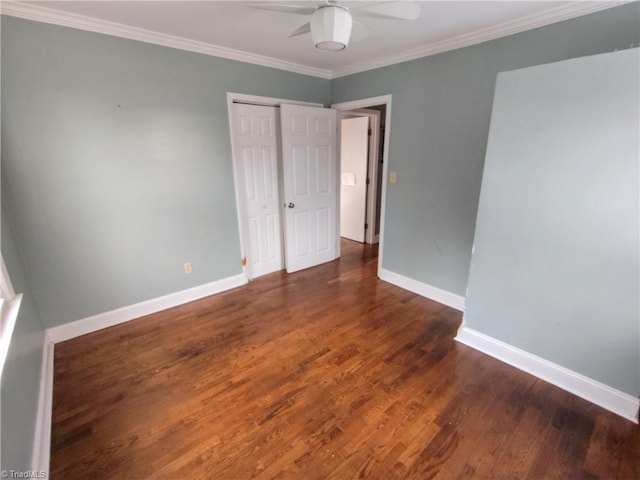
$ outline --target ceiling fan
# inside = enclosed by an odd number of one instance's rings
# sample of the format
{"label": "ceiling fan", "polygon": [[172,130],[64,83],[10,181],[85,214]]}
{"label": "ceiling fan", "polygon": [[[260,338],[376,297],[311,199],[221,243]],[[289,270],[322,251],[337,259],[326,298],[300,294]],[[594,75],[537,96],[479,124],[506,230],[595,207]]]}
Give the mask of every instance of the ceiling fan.
{"label": "ceiling fan", "polygon": [[310,33],[315,47],[321,50],[334,51],[344,50],[348,45],[352,35],[354,40],[358,41],[366,36],[370,30],[352,17],[362,18],[413,20],[419,17],[421,8],[417,2],[409,1],[402,1],[368,2],[364,5],[349,8],[333,0],[325,0],[324,2],[312,4],[288,3],[276,3],[266,2],[249,4],[248,7],[284,13],[290,13],[311,16],[311,19],[292,32],[288,37],[293,37]]}

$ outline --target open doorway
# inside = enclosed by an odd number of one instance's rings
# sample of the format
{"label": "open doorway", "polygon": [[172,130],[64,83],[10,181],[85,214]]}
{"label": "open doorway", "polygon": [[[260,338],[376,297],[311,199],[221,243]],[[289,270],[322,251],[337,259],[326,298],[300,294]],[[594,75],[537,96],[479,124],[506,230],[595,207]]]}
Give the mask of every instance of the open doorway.
{"label": "open doorway", "polygon": [[341,217],[340,230],[341,237],[368,244],[376,244],[379,240],[381,204],[381,189],[386,105],[377,105],[370,108],[349,110],[341,113],[341,133],[340,148],[341,162],[340,213]]}
{"label": "open doorway", "polygon": [[[391,110],[391,94],[377,97],[331,105],[340,112],[341,125],[340,192],[340,208],[341,218],[340,233],[343,243],[346,239],[377,247],[373,250],[378,254],[378,277],[381,273],[384,238],[384,227],[387,174],[386,170],[389,147],[389,126]],[[360,152],[360,160],[355,163],[351,156],[354,151]],[[366,156],[361,154],[366,148]],[[352,134],[356,140],[349,139]],[[350,227],[354,232],[349,232]]]}

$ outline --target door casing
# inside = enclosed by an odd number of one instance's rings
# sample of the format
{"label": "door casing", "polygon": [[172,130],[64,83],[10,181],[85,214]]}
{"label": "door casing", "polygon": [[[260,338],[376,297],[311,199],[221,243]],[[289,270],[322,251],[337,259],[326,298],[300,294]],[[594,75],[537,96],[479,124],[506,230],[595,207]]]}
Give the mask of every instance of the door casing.
{"label": "door casing", "polygon": [[387,187],[388,181],[389,147],[391,119],[392,94],[339,103],[330,106],[340,112],[353,110],[364,109],[380,105],[386,105],[384,142],[383,155],[382,181],[381,204],[380,230],[379,237],[378,264],[378,277],[380,277],[382,271],[384,246],[384,237]]}

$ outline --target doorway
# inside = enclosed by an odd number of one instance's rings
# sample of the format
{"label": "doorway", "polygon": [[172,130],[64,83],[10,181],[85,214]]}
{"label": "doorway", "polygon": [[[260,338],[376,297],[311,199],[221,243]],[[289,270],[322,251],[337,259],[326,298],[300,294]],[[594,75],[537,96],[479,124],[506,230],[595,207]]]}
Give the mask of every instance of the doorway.
{"label": "doorway", "polygon": [[[290,272],[286,252],[296,244],[287,240],[286,217],[297,213],[295,202],[289,202],[284,195],[284,181],[282,155],[277,155],[276,161],[277,197],[279,203],[278,213],[280,224],[280,245],[273,244],[283,255],[282,259],[273,263],[272,267],[254,272],[251,236],[244,195],[246,178],[242,176],[242,163],[239,148],[236,140],[239,127],[235,112],[234,104],[248,104],[271,107],[278,109],[283,105],[293,105],[322,108],[321,104],[242,94],[229,92],[227,98],[236,198],[237,217],[239,226],[241,257],[244,275],[250,280],[273,269],[282,269],[282,264]],[[378,147],[373,150],[378,152],[379,157],[376,181],[375,200],[369,203],[376,206],[372,245],[377,245],[376,251],[378,260],[377,272],[379,277],[382,273],[384,238],[385,209],[389,147],[389,133],[391,110],[391,94],[331,105],[339,114],[347,112],[357,114],[356,110],[376,110],[380,112],[380,121],[378,127]],[[332,260],[341,256],[340,238],[340,215],[337,211],[332,221],[335,227],[329,237]],[[308,117],[307,125],[313,125],[317,133],[324,134],[339,131],[336,125]],[[323,177],[334,184],[328,189],[335,191],[339,203],[341,178],[340,179],[339,165]],[[321,144],[314,147],[314,156],[307,157],[306,166],[317,171],[322,165],[317,161],[327,151]],[[325,183],[317,180],[307,184],[314,185],[320,190],[326,190]],[[307,240],[316,237],[309,227],[307,236],[299,234],[298,238]],[[289,125],[292,130],[298,130],[300,123],[296,120]],[[276,112],[275,132],[280,131],[279,116]],[[318,254],[326,256],[326,244],[317,240],[318,246],[323,247],[325,251]],[[306,223],[310,227],[323,218],[317,217]],[[266,240],[261,243],[274,251]],[[290,150],[292,158],[296,156],[294,149]],[[327,210],[318,209],[319,215]],[[302,265],[302,269],[313,265]],[[281,137],[276,134],[276,142]]]}
{"label": "doorway", "polygon": [[380,105],[365,109],[350,110],[341,113],[341,200],[340,211],[341,215],[340,236],[363,243],[374,244],[379,242],[381,202],[381,189],[386,105]]}
{"label": "doorway", "polygon": [[[381,273],[383,261],[385,209],[387,182],[387,167],[388,163],[391,108],[391,94],[369,98],[331,105],[340,112],[340,116],[347,119],[361,117],[368,115],[378,116],[379,120],[376,127],[371,129],[371,136],[368,141],[367,170],[369,181],[364,198],[366,203],[365,212],[365,221],[362,225],[366,244],[378,245],[377,251],[378,259],[378,277]],[[341,184],[341,196],[340,207],[342,212],[343,189],[352,188],[348,195],[355,192],[353,185],[355,179],[348,160],[343,166],[341,163],[341,173],[348,174],[340,178]],[[357,175],[355,180],[357,184]],[[377,144],[373,143],[377,140]]]}

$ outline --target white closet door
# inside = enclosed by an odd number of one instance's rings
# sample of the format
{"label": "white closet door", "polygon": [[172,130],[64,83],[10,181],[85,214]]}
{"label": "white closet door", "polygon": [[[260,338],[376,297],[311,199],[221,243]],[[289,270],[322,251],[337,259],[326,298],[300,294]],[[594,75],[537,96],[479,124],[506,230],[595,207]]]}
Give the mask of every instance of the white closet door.
{"label": "white closet door", "polygon": [[236,171],[241,173],[240,186],[243,203],[245,226],[249,244],[246,245],[248,274],[251,279],[283,268],[283,260],[278,179],[277,116],[275,107],[235,104],[237,125],[236,161],[241,164],[236,166]]}
{"label": "white closet door", "polygon": [[334,260],[336,256],[338,238],[337,233],[337,188],[336,184],[337,172],[337,114],[336,110],[292,105],[281,105],[281,116],[283,164],[283,177],[285,212],[285,234],[286,268],[289,273]]}

